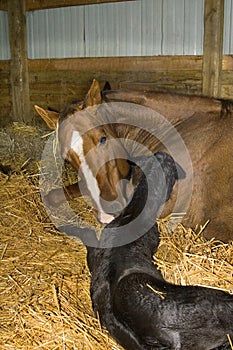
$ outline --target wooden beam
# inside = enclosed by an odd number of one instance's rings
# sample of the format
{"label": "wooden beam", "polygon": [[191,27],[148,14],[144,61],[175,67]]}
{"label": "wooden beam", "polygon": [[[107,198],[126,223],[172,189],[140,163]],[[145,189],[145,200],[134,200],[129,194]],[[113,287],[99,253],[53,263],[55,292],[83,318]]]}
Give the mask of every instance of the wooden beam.
{"label": "wooden beam", "polygon": [[126,72],[135,71],[155,71],[178,70],[195,70],[202,71],[202,56],[141,56],[143,57],[135,56],[131,56],[129,57],[112,57],[90,58],[77,58],[55,59],[37,59],[29,60],[29,70],[32,71],[73,71],[82,71],[86,72],[91,71],[122,71]]}
{"label": "wooden beam", "polygon": [[5,72],[10,70],[10,61],[8,60],[0,60],[0,73]]}
{"label": "wooden beam", "polygon": [[7,0],[1,0],[0,3],[0,10],[3,10],[7,11],[8,7]]}
{"label": "wooden beam", "polygon": [[[130,0],[26,0],[26,11],[30,11],[44,9],[55,8],[64,7],[75,6],[84,5],[97,4],[104,3],[115,2],[132,1]],[[0,0],[0,10],[3,10],[7,11],[8,6],[7,4],[7,0]]]}
{"label": "wooden beam", "polygon": [[224,55],[223,57],[222,66],[222,70],[233,70],[233,55]]}
{"label": "wooden beam", "polygon": [[26,0],[26,9],[27,11],[34,10],[45,9],[52,8],[65,7],[74,6],[85,5],[96,4],[114,2],[131,1],[129,0],[32,0]]}
{"label": "wooden beam", "polygon": [[[26,1],[25,8],[26,6],[26,11],[30,11],[44,9],[54,8],[65,7],[73,6],[86,5],[95,4],[106,3],[115,2],[132,1],[130,0],[24,0]],[[8,7],[7,3],[7,0],[0,0],[0,10],[5,10],[6,12]]]}
{"label": "wooden beam", "polygon": [[28,67],[27,52],[26,29],[25,2],[24,0],[9,0],[8,3],[9,32],[11,53],[10,74],[10,79],[12,102],[13,119],[19,121],[30,122],[30,107],[29,88]]}
{"label": "wooden beam", "polygon": [[221,93],[221,77],[222,63],[223,41],[224,17],[224,0],[205,0],[204,23],[204,41],[203,64],[203,94],[207,96],[214,97],[220,97]]}

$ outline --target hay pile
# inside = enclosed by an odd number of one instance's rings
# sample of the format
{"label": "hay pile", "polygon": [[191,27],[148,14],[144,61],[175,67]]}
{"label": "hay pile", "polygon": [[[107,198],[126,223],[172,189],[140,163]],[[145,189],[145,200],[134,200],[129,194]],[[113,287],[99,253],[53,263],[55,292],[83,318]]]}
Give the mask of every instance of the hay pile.
{"label": "hay pile", "polygon": [[[56,230],[48,217],[41,201],[37,181],[37,177],[29,176],[24,173],[18,174],[12,174],[10,178],[0,173],[0,190],[1,194],[0,213],[0,272],[1,276],[0,285],[0,349],[91,349],[95,350],[110,349],[122,349],[111,338],[106,331],[101,329],[99,322],[93,315],[89,293],[90,276],[86,263],[86,250],[78,241],[70,238]],[[161,243],[158,251],[155,256],[155,261],[162,271],[166,279],[172,282],[182,284],[195,284],[216,287],[233,293],[233,245],[213,241],[209,242],[202,238],[200,234],[180,226],[171,234],[166,221],[160,221],[161,237]],[[85,218],[85,203],[78,199],[76,206],[86,220],[93,225],[93,217],[89,208]]]}
{"label": "hay pile", "polygon": [[1,276],[0,285],[0,349],[104,349],[121,349],[110,337],[107,332],[101,329],[99,322],[93,315],[89,293],[90,276],[86,263],[86,249],[78,242],[57,231],[48,218],[41,201],[36,181],[24,174],[18,175],[12,175],[10,179],[4,175],[0,174],[0,189],[1,195],[0,218],[0,272]]}
{"label": "hay pile", "polygon": [[5,128],[0,128],[0,165],[9,168],[9,172],[19,172],[25,170],[32,174],[36,172],[38,168],[38,162],[41,158],[41,154],[46,139],[42,136],[48,133],[41,129],[37,127],[27,125],[23,123],[15,122],[10,124]]}

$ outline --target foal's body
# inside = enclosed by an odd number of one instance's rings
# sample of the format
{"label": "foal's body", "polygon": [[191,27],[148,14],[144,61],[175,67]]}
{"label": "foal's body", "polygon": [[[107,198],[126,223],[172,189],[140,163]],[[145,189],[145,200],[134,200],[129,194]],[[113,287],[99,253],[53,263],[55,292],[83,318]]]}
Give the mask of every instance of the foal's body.
{"label": "foal's body", "polygon": [[[227,341],[227,333],[233,338],[233,296],[217,290],[192,286],[178,286],[167,283],[162,277],[160,273],[151,261],[159,240],[156,223],[145,235],[134,242],[125,246],[103,251],[93,250],[88,252],[88,264],[92,273],[91,292],[94,310],[98,312],[101,322],[126,350],[142,349],[209,350],[221,345]],[[145,184],[141,178],[132,201],[123,214],[108,226],[112,227],[120,225],[124,218],[133,219],[140,207],[146,194]],[[151,212],[147,212],[142,220],[146,222],[150,221],[152,212],[157,210],[164,198],[156,170],[152,168],[154,172],[154,194],[155,201],[151,208]],[[171,171],[165,175],[167,182],[174,181],[174,175]]]}
{"label": "foal's body", "polygon": [[[206,288],[186,286],[178,286],[167,283],[151,260],[159,242],[157,224],[153,224],[153,219],[162,203],[168,199],[177,176],[177,170],[170,157],[164,154],[156,155],[157,163],[153,162],[151,157],[143,157],[139,163],[143,171],[146,171],[148,182],[154,184],[147,199],[147,186],[144,175],[142,175],[136,188],[132,201],[120,215],[104,229],[100,244],[110,243],[114,246],[108,249],[87,247],[88,253],[87,261],[92,276],[91,281],[91,296],[94,310],[99,316],[102,325],[106,327],[112,336],[127,350],[211,350],[227,342],[227,333],[233,338],[233,296],[220,291]],[[146,234],[131,243],[118,247],[113,247],[119,243],[119,233],[118,228],[131,222],[139,215],[147,200],[149,200],[148,210],[142,216],[140,222],[141,229],[145,227],[149,228]],[[134,231],[128,230],[126,225],[125,234],[133,235]],[[163,171],[162,175],[160,165]]]}

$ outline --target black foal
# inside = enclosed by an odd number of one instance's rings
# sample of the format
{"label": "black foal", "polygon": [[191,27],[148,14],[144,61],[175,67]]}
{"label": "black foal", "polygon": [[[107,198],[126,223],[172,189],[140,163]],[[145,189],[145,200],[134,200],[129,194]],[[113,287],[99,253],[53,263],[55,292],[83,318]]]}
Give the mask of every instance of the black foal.
{"label": "black foal", "polygon": [[[113,246],[109,248],[97,248],[87,247],[88,254],[87,259],[89,268],[91,272],[91,295],[94,312],[98,313],[102,325],[106,327],[110,334],[127,350],[151,350],[155,349],[190,350],[231,349],[229,345],[221,345],[227,342],[227,334],[233,339],[233,296],[218,290],[194,286],[178,286],[166,282],[152,261],[153,255],[157,248],[159,241],[158,229],[154,219],[160,207],[169,197],[175,182],[178,177],[177,166],[181,175],[182,171],[169,155],[158,152],[155,156],[139,158],[137,163],[142,169],[141,177],[131,201],[121,214],[103,230],[100,246]],[[138,232],[143,230],[144,234],[132,242],[118,247],[119,242],[123,242],[126,235],[138,237]],[[72,228],[64,228],[65,232],[72,233]],[[139,222],[134,220],[140,216]],[[147,209],[143,211],[145,204]],[[119,230],[123,225],[123,231]]]}

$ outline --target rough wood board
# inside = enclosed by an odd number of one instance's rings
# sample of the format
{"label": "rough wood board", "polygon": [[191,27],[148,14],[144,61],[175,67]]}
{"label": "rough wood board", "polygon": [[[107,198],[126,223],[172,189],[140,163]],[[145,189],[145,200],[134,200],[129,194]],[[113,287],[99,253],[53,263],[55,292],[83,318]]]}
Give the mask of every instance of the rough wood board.
{"label": "rough wood board", "polygon": [[159,84],[152,84],[154,83],[149,84],[138,82],[125,82],[121,83],[121,88],[124,89],[134,90],[141,91],[145,91],[170,92],[183,94],[200,95],[201,95],[202,91],[202,86],[201,82],[198,84],[189,84],[175,83]]}
{"label": "rough wood board", "polygon": [[27,53],[26,24],[26,17],[25,12],[24,1],[10,0],[8,3],[9,33],[11,52],[10,71],[11,93],[12,99],[13,115],[16,121],[30,121],[30,116],[29,103],[30,99],[29,94],[28,67]]}
{"label": "rough wood board", "polygon": [[221,89],[221,76],[222,60],[223,42],[224,20],[224,1],[220,0],[205,0],[205,8],[204,21],[205,25],[204,38],[204,42],[203,49],[204,47],[203,58],[203,94],[207,96],[214,97],[220,97]]}
{"label": "rough wood board", "polygon": [[232,84],[230,85],[222,85],[221,88],[221,97],[226,99],[230,99],[233,100],[233,86]]}
{"label": "rough wood board", "polygon": [[134,57],[117,57],[95,58],[77,58],[57,59],[29,60],[29,71],[49,70],[50,71],[54,70],[57,71],[61,70],[96,71],[96,70],[103,71],[128,71],[132,70],[141,71],[175,70],[179,69],[186,70],[202,70],[202,56],[168,56]]}
{"label": "rough wood board", "polygon": [[[202,56],[164,56],[144,57],[140,57],[136,57],[102,58],[84,58],[50,59],[41,59],[29,60],[29,68],[30,72],[41,70],[60,70],[64,69],[68,70],[77,70],[77,66],[81,70],[86,70],[85,66],[88,68],[93,67],[92,69],[96,67],[100,66],[104,67],[104,63],[108,65],[106,68],[107,69],[113,59],[116,60],[113,66],[117,66],[117,60],[125,63],[125,68],[130,67],[134,58],[138,63],[143,60],[144,64],[144,68],[150,69],[153,68],[157,70],[164,70],[170,66],[174,70],[179,69],[188,70],[193,69],[198,70],[202,70]],[[222,70],[233,70],[233,55],[224,55],[222,62]],[[0,75],[4,71],[10,71],[10,60],[0,60]],[[97,61],[102,61],[103,63],[102,65]],[[168,62],[172,59],[171,63]]]}
{"label": "rough wood board", "polygon": [[8,7],[8,1],[6,0],[1,0],[0,5],[0,10],[4,10],[7,11]]}
{"label": "rough wood board", "polygon": [[[26,0],[26,9],[27,11],[34,10],[46,9],[51,8],[55,8],[73,6],[84,5],[95,4],[112,2],[131,1],[129,0]],[[7,0],[1,0],[0,9],[1,10],[7,10]]]}
{"label": "rough wood board", "polygon": [[225,55],[223,57],[222,64],[222,68],[223,72],[225,70],[233,70],[233,55]]}
{"label": "rough wood board", "polygon": [[113,89],[131,89],[145,91],[169,91],[190,94],[200,94],[202,79],[201,71],[180,71],[170,70],[172,71],[144,72],[139,71],[123,72],[119,71],[99,72],[90,71],[88,72],[62,71],[34,72],[30,76],[30,94],[31,102],[46,107],[50,106],[56,109],[62,109],[64,105],[73,100],[79,99],[83,99],[94,77],[101,83],[101,88],[107,80]]}
{"label": "rough wood board", "polygon": [[160,80],[174,79],[179,81],[180,80],[198,80],[202,79],[202,74],[201,70],[186,70],[178,69],[180,70],[148,71],[136,71],[132,70],[126,71],[115,70],[107,71],[99,71],[95,70],[85,71],[64,71],[66,70],[58,71],[43,71],[31,72],[29,76],[31,86],[38,85],[39,86],[45,83],[49,84],[52,83],[65,84],[67,81],[69,84],[80,85],[85,85],[94,78],[104,81],[111,78],[115,80],[121,80],[122,78],[143,80],[146,82],[152,82]]}
{"label": "rough wood board", "polygon": [[9,73],[10,67],[10,61],[8,60],[0,60],[0,74],[2,74],[2,72],[8,71]]}
{"label": "rough wood board", "polygon": [[233,70],[229,71],[231,70],[227,71],[223,71],[222,74],[222,85],[226,84],[233,85]]}
{"label": "rough wood board", "polygon": [[4,105],[9,105],[11,101],[10,96],[10,94],[9,93],[4,95],[1,94],[1,89],[0,92],[0,98],[1,108],[3,104]]}

